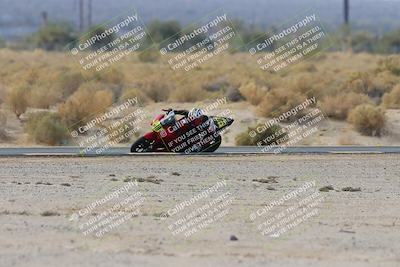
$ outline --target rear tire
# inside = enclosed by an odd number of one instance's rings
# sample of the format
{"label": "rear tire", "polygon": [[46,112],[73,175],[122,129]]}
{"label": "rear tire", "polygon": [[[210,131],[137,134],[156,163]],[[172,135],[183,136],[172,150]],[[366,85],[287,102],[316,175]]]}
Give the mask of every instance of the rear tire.
{"label": "rear tire", "polygon": [[150,152],[151,150],[151,144],[149,140],[144,137],[140,137],[136,142],[132,144],[131,149],[130,148],[131,153],[137,153]]}
{"label": "rear tire", "polygon": [[215,139],[213,144],[208,147],[204,150],[202,151],[205,152],[214,152],[218,149],[222,142],[222,139],[220,135],[218,135]]}

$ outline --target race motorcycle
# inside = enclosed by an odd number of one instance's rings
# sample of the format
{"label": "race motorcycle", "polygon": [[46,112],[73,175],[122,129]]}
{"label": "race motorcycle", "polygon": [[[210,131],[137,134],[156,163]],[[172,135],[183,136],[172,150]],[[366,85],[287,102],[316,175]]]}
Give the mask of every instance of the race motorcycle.
{"label": "race motorcycle", "polygon": [[[166,116],[172,109],[164,110],[164,114],[157,115],[151,123],[152,131],[139,138],[131,147],[131,153],[152,152],[169,152],[186,153],[213,152],[217,150],[222,143],[221,133],[235,121],[231,118],[216,116],[210,116],[202,115],[196,118],[187,117],[187,111],[173,110],[176,114],[185,116],[178,120],[174,117]],[[214,126],[210,131],[210,125]]]}

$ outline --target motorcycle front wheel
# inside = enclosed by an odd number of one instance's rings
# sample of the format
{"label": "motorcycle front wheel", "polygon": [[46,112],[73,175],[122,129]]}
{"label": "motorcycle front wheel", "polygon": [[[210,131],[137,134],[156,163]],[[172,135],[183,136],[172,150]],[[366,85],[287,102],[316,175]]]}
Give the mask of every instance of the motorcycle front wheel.
{"label": "motorcycle front wheel", "polygon": [[218,135],[215,139],[212,144],[202,151],[203,152],[215,152],[219,147],[221,145],[222,139],[220,135]]}

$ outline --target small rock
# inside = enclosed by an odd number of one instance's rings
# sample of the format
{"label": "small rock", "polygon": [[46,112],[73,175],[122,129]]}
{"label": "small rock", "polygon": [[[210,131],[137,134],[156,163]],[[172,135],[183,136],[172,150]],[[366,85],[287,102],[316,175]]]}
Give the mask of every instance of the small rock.
{"label": "small rock", "polygon": [[277,177],[271,176],[266,179],[263,178],[259,179],[255,179],[251,180],[254,182],[265,183],[279,183],[276,180]]}
{"label": "small rock", "polygon": [[329,185],[327,186],[326,186],[319,188],[319,191],[324,192],[329,192],[330,190],[334,190],[333,186]]}
{"label": "small rock", "polygon": [[238,239],[235,235],[231,235],[230,237],[230,241],[238,241]]}
{"label": "small rock", "polygon": [[113,174],[109,174],[110,177],[115,177],[117,175]]}
{"label": "small rock", "polygon": [[361,188],[360,187],[356,188],[350,187],[346,187],[342,188],[342,191],[351,192],[356,192],[361,191]]}
{"label": "small rock", "polygon": [[276,190],[274,187],[269,186],[268,185],[267,190]]}
{"label": "small rock", "polygon": [[61,215],[57,212],[53,211],[45,211],[40,214],[42,216],[57,216]]}
{"label": "small rock", "polygon": [[48,182],[44,182],[40,181],[35,183],[37,184],[35,185],[52,185],[52,184]]}
{"label": "small rock", "polygon": [[341,229],[339,232],[346,233],[353,233],[354,235],[355,231],[347,230],[345,230]]}
{"label": "small rock", "polygon": [[182,175],[178,172],[172,172],[171,174],[175,176],[179,176]]}
{"label": "small rock", "polygon": [[70,187],[71,185],[72,184],[66,183],[62,183],[59,185]]}

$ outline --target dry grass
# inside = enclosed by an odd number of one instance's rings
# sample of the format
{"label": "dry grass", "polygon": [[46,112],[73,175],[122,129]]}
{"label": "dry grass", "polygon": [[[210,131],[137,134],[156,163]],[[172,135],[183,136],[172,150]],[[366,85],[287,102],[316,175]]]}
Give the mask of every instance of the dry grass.
{"label": "dry grass", "polygon": [[323,99],[320,103],[320,107],[325,113],[328,117],[340,120],[346,120],[350,111],[350,110],[361,104],[371,103],[371,100],[366,95],[359,93],[352,92],[346,93],[343,92],[339,94],[334,96],[328,96]]}

